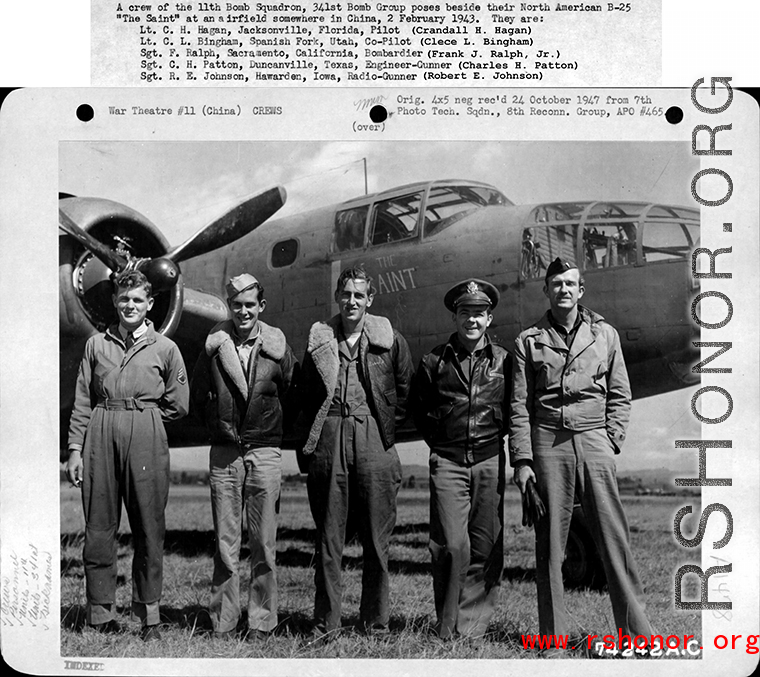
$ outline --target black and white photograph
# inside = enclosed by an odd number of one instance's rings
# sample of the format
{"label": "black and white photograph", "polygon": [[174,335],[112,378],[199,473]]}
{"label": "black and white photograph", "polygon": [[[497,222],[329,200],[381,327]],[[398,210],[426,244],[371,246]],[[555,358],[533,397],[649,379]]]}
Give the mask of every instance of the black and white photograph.
{"label": "black and white photograph", "polygon": [[[687,452],[667,453],[662,447],[667,436],[690,437],[697,432],[687,404],[699,381],[689,371],[696,354],[688,312],[690,254],[699,240],[700,216],[687,186],[698,165],[686,143],[626,142],[158,143],[60,144],[62,298],[70,323],[61,325],[62,448],[73,443],[69,425],[84,341],[116,322],[111,276],[121,268],[143,270],[156,291],[148,322],[180,348],[191,390],[204,375],[194,368],[216,330],[235,316],[229,286],[260,282],[261,322],[281,330],[306,382],[312,326],[342,312],[336,284],[343,270],[364,269],[374,291],[368,315],[386,318],[405,340],[413,370],[436,345],[448,343],[458,329],[444,296],[462,280],[480,280],[500,298],[489,314],[488,337],[513,355],[516,336],[540,320],[550,305],[543,291],[554,261],[584,274],[587,307],[617,331],[627,376],[627,443],[618,463],[618,482],[625,506],[618,532],[630,530],[631,548],[623,554],[640,562],[639,595],[657,631],[695,640],[680,648],[698,658],[701,632],[698,613],[673,615],[668,594],[680,550],[668,527],[681,501],[671,480],[691,460]],[[456,553],[454,540],[463,534],[432,535],[430,449],[456,440],[411,441],[428,433],[423,420],[439,411],[413,412],[409,374],[399,407],[407,410],[398,427],[400,474],[385,500],[395,504],[379,576],[387,575],[388,599],[378,628],[364,628],[367,546],[372,507],[352,469],[345,477],[344,498],[356,525],[344,516],[315,530],[316,509],[295,456],[307,431],[287,430],[282,452],[276,548],[272,561],[255,562],[258,511],[242,519],[238,504],[231,558],[219,573],[225,534],[214,480],[217,430],[206,428],[205,391],[187,417],[168,422],[170,453],[164,551],[164,587],[156,620],[163,642],[148,649],[153,655],[215,655],[272,657],[519,658],[551,653],[556,647],[522,646],[538,623],[533,529],[524,527],[518,487],[501,488],[501,529],[487,538],[503,538],[502,572],[490,583],[493,609],[488,617],[457,629],[457,608],[441,638],[429,549],[446,548],[450,578],[482,579],[489,552]],[[147,626],[127,622],[134,597],[129,561],[139,549],[128,501],[115,541],[118,572],[106,622],[92,616],[93,596],[81,584],[96,585],[98,563],[82,561],[88,533],[78,488],[62,485],[62,532],[67,567],[62,573],[62,644],[76,655],[105,651],[144,653],[139,637]],[[567,626],[543,634],[567,634],[580,646],[566,650],[569,657],[594,654],[586,639],[616,631],[603,559],[576,490],[562,574],[568,588]],[[346,545],[337,551],[336,616],[328,630],[314,605],[316,571],[321,567],[314,539],[335,528]],[[265,610],[252,602],[264,567],[276,582],[278,608]],[[210,607],[225,573],[239,590]],[[308,410],[311,392],[301,392],[300,404],[283,391],[280,402]],[[465,478],[450,490],[475,492],[474,478]],[[458,464],[470,470],[486,459],[460,457]],[[463,531],[472,534],[484,526],[470,525],[464,512]],[[252,434],[253,453],[266,446]],[[333,495],[318,495],[333,511]],[[450,581],[460,596],[468,584]],[[244,507],[254,498],[241,486]],[[485,444],[472,429],[472,444]],[[248,425],[236,418],[238,435]]]}
{"label": "black and white photograph", "polygon": [[[283,133],[294,120],[268,122],[246,138],[241,120],[219,135],[203,119],[175,134],[149,120],[122,127],[106,118],[94,134],[64,129],[37,142],[48,154],[38,179],[52,194],[29,209],[36,221],[57,220],[40,238],[40,266],[51,286],[44,291],[45,324],[11,374],[39,353],[40,380],[18,394],[19,404],[50,388],[39,433],[52,448],[43,500],[58,522],[35,506],[36,528],[11,540],[14,583],[4,579],[4,607],[17,611],[21,633],[40,603],[15,599],[31,575],[45,578],[45,635],[56,632],[61,669],[125,674],[136,669],[268,674],[387,674],[387,670],[496,673],[506,668],[579,672],[644,660],[705,674],[723,660],[744,667],[754,656],[760,634],[737,626],[757,611],[743,609],[725,629],[715,623],[743,593],[730,572],[756,572],[743,594],[757,600],[755,517],[739,546],[730,537],[758,502],[738,468],[757,469],[746,443],[757,404],[757,355],[731,326],[754,327],[758,318],[725,299],[746,287],[749,301],[757,296],[747,250],[730,242],[731,224],[746,237],[755,206],[705,208],[727,192],[708,167],[730,167],[736,193],[757,175],[757,157],[710,163],[692,152],[693,117],[677,135],[638,119],[627,133],[615,119],[600,134],[557,121],[499,133],[497,120],[449,122],[445,136],[402,126],[380,141],[365,135]],[[3,498],[24,496],[16,477]],[[107,110],[108,93],[98,94],[96,115]],[[672,95],[685,110],[688,90]],[[18,325],[35,326],[27,308]],[[14,256],[28,243],[12,240]]]}

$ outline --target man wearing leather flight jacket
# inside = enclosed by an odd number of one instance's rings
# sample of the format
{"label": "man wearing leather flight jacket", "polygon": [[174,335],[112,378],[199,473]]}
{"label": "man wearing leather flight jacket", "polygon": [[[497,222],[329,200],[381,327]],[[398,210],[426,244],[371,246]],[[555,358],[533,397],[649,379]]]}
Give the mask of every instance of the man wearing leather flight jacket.
{"label": "man wearing leather flight jacket", "polygon": [[281,476],[281,446],[284,417],[290,412],[291,386],[298,363],[281,330],[261,321],[260,316],[266,306],[263,287],[254,276],[245,273],[230,279],[226,287],[231,318],[215,326],[209,334],[193,374],[191,392],[194,405],[205,420],[211,434],[210,465],[210,485],[216,544],[209,611],[215,635],[220,638],[234,639],[241,612],[239,562],[243,517],[247,525],[251,564],[246,639],[251,642],[263,638],[274,630],[278,622],[278,597],[276,567],[276,535]]}
{"label": "man wearing leather flight jacket", "polygon": [[363,546],[362,589],[359,612],[360,630],[370,633],[387,633],[390,616],[390,577],[388,564],[391,538],[396,519],[396,499],[401,480],[401,465],[395,446],[395,426],[404,421],[413,367],[407,342],[386,317],[368,314],[375,292],[371,279],[363,268],[347,268],[339,275],[334,296],[340,314],[312,325],[298,387],[301,408],[299,462],[308,472],[307,486],[311,511],[316,526],[314,627],[311,642],[330,642],[341,630],[343,581],[341,558],[347,535],[356,529]]}
{"label": "man wearing leather flight jacket", "polygon": [[503,347],[492,342],[485,332],[493,318],[491,311],[500,299],[496,287],[482,280],[468,279],[454,286],[445,296],[444,303],[453,314],[457,332],[422,359],[415,377],[412,408],[415,424],[430,448],[430,545],[437,622],[435,628],[442,640],[457,634],[473,638],[482,637],[494,612],[503,562],[503,499],[505,479],[504,437],[507,432],[511,377],[511,356]]}

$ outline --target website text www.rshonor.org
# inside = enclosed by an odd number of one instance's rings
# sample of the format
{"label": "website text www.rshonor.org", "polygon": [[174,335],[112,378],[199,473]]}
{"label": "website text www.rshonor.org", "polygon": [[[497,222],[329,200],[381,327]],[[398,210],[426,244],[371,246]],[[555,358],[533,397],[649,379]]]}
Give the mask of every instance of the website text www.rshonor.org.
{"label": "website text www.rshonor.org", "polygon": [[[568,635],[521,635],[522,647],[527,650],[572,649],[583,648],[599,654],[614,654],[631,655],[635,652],[639,654],[649,653],[653,656],[666,655],[686,655],[699,656],[703,648],[698,640],[692,635],[665,635],[655,634],[648,636],[641,635],[631,636],[623,633],[622,629],[618,629],[618,635],[589,635],[572,643]],[[760,652],[758,644],[760,634],[752,634],[745,636],[733,633],[730,638],[724,635],[717,635],[712,642],[716,649],[744,650],[749,654],[756,654]]]}

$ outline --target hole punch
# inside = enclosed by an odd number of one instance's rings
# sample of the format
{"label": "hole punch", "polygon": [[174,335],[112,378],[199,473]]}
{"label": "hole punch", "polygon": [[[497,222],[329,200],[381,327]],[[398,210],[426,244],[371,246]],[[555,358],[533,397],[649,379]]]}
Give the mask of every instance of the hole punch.
{"label": "hole punch", "polygon": [[680,123],[683,119],[684,115],[682,109],[677,106],[671,106],[665,113],[665,117],[667,121],[671,124],[676,124]]}
{"label": "hole punch", "polygon": [[370,109],[369,116],[373,123],[382,123],[387,119],[388,115],[387,111],[385,107],[381,105],[375,105]]}
{"label": "hole punch", "polygon": [[92,107],[88,104],[83,104],[78,106],[76,111],[76,115],[79,120],[83,122],[88,122],[93,119],[94,115],[94,111]]}

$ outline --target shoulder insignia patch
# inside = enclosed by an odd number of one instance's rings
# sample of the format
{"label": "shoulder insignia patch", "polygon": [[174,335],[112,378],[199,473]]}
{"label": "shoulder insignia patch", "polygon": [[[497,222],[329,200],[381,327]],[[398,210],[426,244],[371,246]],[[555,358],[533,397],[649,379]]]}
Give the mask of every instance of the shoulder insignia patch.
{"label": "shoulder insignia patch", "polygon": [[184,368],[181,368],[178,373],[177,376],[177,380],[180,384],[184,385],[187,381],[187,379]]}

